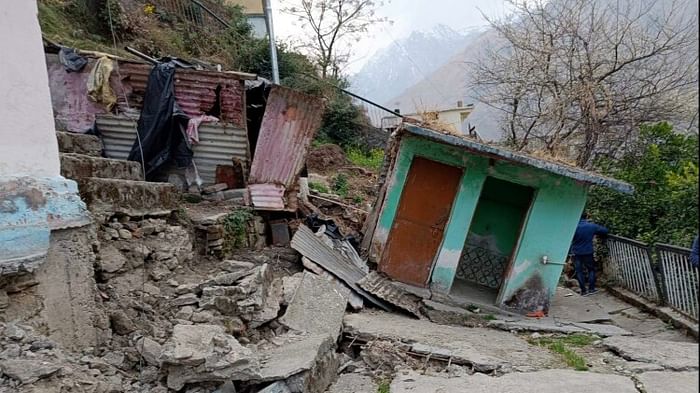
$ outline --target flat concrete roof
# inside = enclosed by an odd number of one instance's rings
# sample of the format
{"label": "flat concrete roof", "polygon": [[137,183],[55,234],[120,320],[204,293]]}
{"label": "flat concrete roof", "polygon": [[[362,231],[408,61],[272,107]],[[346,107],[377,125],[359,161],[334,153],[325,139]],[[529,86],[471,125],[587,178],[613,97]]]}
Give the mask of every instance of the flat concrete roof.
{"label": "flat concrete roof", "polygon": [[630,194],[634,193],[634,187],[628,183],[575,167],[538,158],[528,155],[474,141],[470,139],[425,128],[410,124],[403,123],[401,131],[438,142],[458,147],[478,155],[488,156],[540,169],[585,183],[603,186],[623,193]]}

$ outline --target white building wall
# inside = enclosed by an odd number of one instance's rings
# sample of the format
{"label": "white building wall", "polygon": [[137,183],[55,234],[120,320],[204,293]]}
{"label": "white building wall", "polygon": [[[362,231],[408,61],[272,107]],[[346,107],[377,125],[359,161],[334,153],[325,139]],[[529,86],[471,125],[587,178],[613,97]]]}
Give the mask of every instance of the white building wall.
{"label": "white building wall", "polygon": [[37,2],[32,0],[13,1],[0,8],[0,83],[0,176],[24,176],[51,177],[59,175],[59,160],[57,143],[41,34],[37,14]]}

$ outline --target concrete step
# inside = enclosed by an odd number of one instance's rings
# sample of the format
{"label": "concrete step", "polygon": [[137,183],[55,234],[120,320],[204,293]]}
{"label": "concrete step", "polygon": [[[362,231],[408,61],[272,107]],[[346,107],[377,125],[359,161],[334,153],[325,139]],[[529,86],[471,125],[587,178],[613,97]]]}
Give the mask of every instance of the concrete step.
{"label": "concrete step", "polygon": [[108,215],[119,213],[131,216],[146,216],[167,215],[177,208],[179,201],[179,196],[174,185],[167,183],[163,183],[116,179],[109,179],[90,177],[78,180],[81,197],[93,213],[100,215]]}
{"label": "concrete step", "polygon": [[61,171],[62,176],[72,179],[77,180],[90,177],[119,179],[126,180],[134,180],[138,181],[143,180],[143,175],[140,163],[132,161],[118,160],[73,153],[60,153]]}
{"label": "concrete step", "polygon": [[59,148],[59,152],[66,153],[74,153],[87,155],[91,156],[100,157],[103,148],[101,140],[97,136],[71,132],[56,131]]}

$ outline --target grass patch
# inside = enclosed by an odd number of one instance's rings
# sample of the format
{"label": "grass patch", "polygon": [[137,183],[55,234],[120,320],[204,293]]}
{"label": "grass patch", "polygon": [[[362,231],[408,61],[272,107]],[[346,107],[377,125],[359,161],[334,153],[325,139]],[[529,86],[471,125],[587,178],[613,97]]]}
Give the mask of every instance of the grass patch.
{"label": "grass patch", "polygon": [[383,162],[384,156],[384,150],[380,149],[373,149],[368,152],[365,152],[357,148],[349,148],[346,153],[347,159],[354,165],[362,167],[371,169],[377,172],[381,167]]}
{"label": "grass patch", "polygon": [[247,227],[248,223],[253,217],[252,210],[244,208],[239,208],[230,213],[223,219],[224,235],[224,250],[228,252],[246,245]]}
{"label": "grass patch", "polygon": [[387,380],[383,380],[378,384],[377,393],[390,393],[390,382]]}
{"label": "grass patch", "polygon": [[310,189],[319,193],[323,193],[326,194],[330,192],[328,188],[323,184],[318,182],[309,182],[309,189]]}
{"label": "grass patch", "polygon": [[584,371],[589,370],[585,359],[569,347],[576,347],[581,348],[592,344],[592,342],[596,340],[596,337],[584,334],[573,334],[568,336],[558,337],[545,337],[530,340],[530,343],[536,345],[547,348],[551,351],[560,355],[564,360],[568,366],[578,371]]}
{"label": "grass patch", "polygon": [[333,178],[332,186],[332,190],[338,195],[342,197],[347,197],[349,190],[349,184],[347,175],[340,173]]}
{"label": "grass patch", "polygon": [[485,314],[487,315],[483,315],[483,319],[489,321],[495,320],[497,319],[494,315],[490,314]]}

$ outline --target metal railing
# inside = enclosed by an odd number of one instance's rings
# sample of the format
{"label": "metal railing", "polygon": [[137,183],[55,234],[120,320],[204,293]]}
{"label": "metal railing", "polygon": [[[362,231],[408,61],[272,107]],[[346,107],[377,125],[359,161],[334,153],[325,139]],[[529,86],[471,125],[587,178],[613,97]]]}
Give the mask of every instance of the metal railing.
{"label": "metal railing", "polygon": [[660,271],[665,295],[664,299],[667,305],[688,316],[695,320],[698,320],[698,269],[692,266],[689,260],[690,249],[663,244],[656,244],[655,248],[657,252]]}
{"label": "metal railing", "polygon": [[656,244],[652,247],[642,242],[618,236],[608,235],[607,246],[609,253],[607,262],[604,266],[604,272],[613,283],[654,302],[668,306],[697,322],[699,315],[698,290],[698,270],[690,264],[689,259],[690,249],[663,244]]}
{"label": "metal railing", "polygon": [[651,250],[646,244],[627,238],[616,236],[609,236],[607,242],[609,252],[610,270],[610,277],[623,287],[650,300],[657,302],[661,300],[658,291],[652,268]]}

